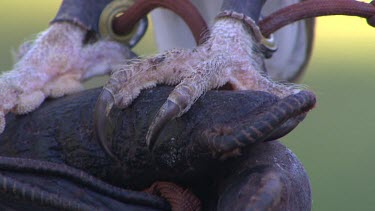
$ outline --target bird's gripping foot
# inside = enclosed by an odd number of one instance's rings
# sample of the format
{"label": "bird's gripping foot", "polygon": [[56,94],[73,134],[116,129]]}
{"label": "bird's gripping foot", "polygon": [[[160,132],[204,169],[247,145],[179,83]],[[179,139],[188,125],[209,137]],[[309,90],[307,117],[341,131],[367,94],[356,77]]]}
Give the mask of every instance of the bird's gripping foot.
{"label": "bird's gripping foot", "polygon": [[34,42],[26,42],[20,49],[18,57],[19,61],[15,65],[13,70],[0,75],[0,134],[5,129],[5,115],[9,112],[13,112],[17,114],[24,114],[37,108],[43,102],[46,97],[58,97],[79,91],[83,89],[81,82],[93,76],[108,73],[113,65],[117,64],[130,57],[130,50],[123,46],[115,42],[104,40],[99,40],[95,42],[85,42],[88,38],[88,32],[79,26],[66,22],[52,24],[46,31],[42,32]]}
{"label": "bird's gripping foot", "polygon": [[168,121],[182,115],[189,110],[196,100],[208,90],[218,88],[226,84],[235,90],[256,90],[268,92],[283,98],[300,91],[296,86],[279,84],[274,82],[267,77],[263,62],[264,57],[258,44],[255,40],[251,31],[239,21],[231,18],[221,18],[216,20],[210,36],[206,42],[192,50],[172,50],[159,55],[141,60],[134,60],[121,68],[114,71],[109,81],[105,86],[96,106],[96,132],[104,148],[107,141],[104,127],[107,116],[113,105],[120,107],[127,107],[137,97],[142,89],[149,88],[160,84],[177,85],[156,115],[147,133],[146,140],[148,146],[152,148],[160,132]]}

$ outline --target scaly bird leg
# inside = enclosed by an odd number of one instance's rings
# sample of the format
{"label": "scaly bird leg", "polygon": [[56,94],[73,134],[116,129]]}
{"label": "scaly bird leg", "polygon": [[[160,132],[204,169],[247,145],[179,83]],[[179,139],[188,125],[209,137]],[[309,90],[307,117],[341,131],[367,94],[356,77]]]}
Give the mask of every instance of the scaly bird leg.
{"label": "scaly bird leg", "polygon": [[[177,50],[149,59],[138,61],[133,64],[127,65],[113,73],[110,80],[104,88],[103,96],[109,93],[113,96],[114,104],[121,107],[128,106],[139,93],[142,89],[150,87],[163,83],[171,85],[177,85],[159,111],[150,127],[146,138],[148,144],[151,149],[159,133],[168,121],[185,113],[194,103],[198,98],[208,90],[220,87],[228,83],[236,90],[255,90],[268,92],[283,98],[289,95],[298,93],[301,90],[294,86],[278,84],[267,77],[263,63],[263,58],[257,42],[253,37],[253,33],[240,21],[236,19],[226,17],[218,18],[213,27],[211,36],[206,43],[191,51]],[[97,115],[104,119],[103,115],[108,114],[109,107],[103,105],[109,104],[104,98],[100,98],[97,105],[103,109],[96,109]],[[101,136],[101,142],[106,143],[105,137]],[[101,128],[97,126],[96,129],[100,135]],[[102,112],[105,107],[108,112]],[[98,126],[103,124],[97,123]]]}
{"label": "scaly bird leg", "polygon": [[0,134],[5,129],[5,115],[9,112],[13,112],[17,114],[25,114],[35,109],[48,97],[57,97],[83,90],[81,82],[93,76],[108,73],[113,65],[119,64],[126,58],[132,57],[129,49],[115,42],[104,40],[99,40],[93,43],[83,43],[87,35],[87,31],[76,25],[65,22],[52,24],[48,29],[40,34],[33,44],[28,44],[21,48],[19,60],[15,65],[13,70],[5,73],[0,76]]}

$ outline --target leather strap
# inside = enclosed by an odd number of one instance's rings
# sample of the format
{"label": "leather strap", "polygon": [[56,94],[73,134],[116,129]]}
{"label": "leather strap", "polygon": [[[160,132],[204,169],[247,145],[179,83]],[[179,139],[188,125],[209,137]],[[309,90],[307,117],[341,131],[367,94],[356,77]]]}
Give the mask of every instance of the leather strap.
{"label": "leather strap", "polygon": [[63,1],[56,16],[50,23],[52,24],[58,22],[70,22],[79,26],[80,26],[86,30],[91,31],[98,33],[99,29],[98,25],[100,16],[103,10],[112,0],[63,0]]}
{"label": "leather strap", "polygon": [[353,0],[307,0],[281,9],[270,15],[259,22],[259,26],[261,29],[263,35],[267,37],[267,36],[286,25],[299,20],[304,19],[321,16],[335,15],[339,15],[358,16],[367,19],[368,24],[375,27],[375,0],[370,3],[361,2]]}
{"label": "leather strap", "polygon": [[202,17],[199,12],[189,0],[137,0],[128,10],[124,11],[123,15],[114,20],[113,25],[114,31],[119,34],[125,33],[127,28],[129,28],[139,21],[139,20],[145,16],[152,10],[156,8],[160,7],[171,10],[182,18],[186,23],[189,27],[192,32],[197,43],[199,44],[205,42],[201,38],[202,32],[206,31],[207,27],[206,23]]}

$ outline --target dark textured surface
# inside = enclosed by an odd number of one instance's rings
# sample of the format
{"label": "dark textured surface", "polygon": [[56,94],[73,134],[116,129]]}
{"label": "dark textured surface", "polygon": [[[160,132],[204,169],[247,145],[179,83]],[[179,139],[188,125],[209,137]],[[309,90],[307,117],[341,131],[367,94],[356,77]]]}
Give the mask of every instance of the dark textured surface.
{"label": "dark textured surface", "polygon": [[59,10],[55,18],[51,22],[51,23],[64,21],[71,22],[80,26],[88,30],[98,32],[98,25],[100,16],[105,7],[113,0],[78,0],[80,1],[74,0],[63,0]]}
{"label": "dark textured surface", "polygon": [[[245,151],[241,161],[237,160],[231,162],[231,168],[225,171],[226,175],[223,178],[218,190],[219,195],[218,206],[225,210],[248,210],[249,204],[253,205],[249,196],[253,196],[259,191],[276,192],[274,195],[279,198],[278,203],[270,207],[274,210],[311,210],[311,189],[308,177],[302,165],[291,151],[277,141],[260,143],[249,148]],[[273,181],[261,181],[269,175],[278,178],[281,188],[279,193],[278,188]],[[272,197],[268,194],[264,200],[261,202],[267,202]],[[261,210],[265,210],[269,206],[264,206]],[[269,182],[266,186],[264,182]]]}
{"label": "dark textured surface", "polygon": [[162,199],[145,193],[122,189],[108,184],[90,175],[85,172],[71,167],[67,165],[32,159],[4,157],[0,155],[0,184],[2,195],[0,197],[10,198],[13,196],[26,203],[48,207],[61,208],[69,210],[76,209],[93,210],[92,206],[105,208],[107,203],[111,203],[114,205],[106,207],[110,210],[116,210],[126,208],[133,208],[168,209],[169,205]]}
{"label": "dark textured surface", "polygon": [[[68,178],[55,176],[49,174],[17,172],[13,171],[6,171],[2,170],[0,176],[1,193],[0,196],[0,210],[9,210],[11,209],[18,210],[98,210],[163,210],[168,209],[168,205],[160,199],[154,196],[144,197],[147,201],[158,201],[157,205],[152,205],[152,203],[139,203],[129,200],[125,201],[109,195],[101,193],[91,188],[76,183],[72,180]],[[129,194],[126,190],[124,194]],[[149,195],[144,192],[143,195]],[[135,193],[138,195],[143,193]]]}
{"label": "dark textured surface", "polygon": [[[310,208],[310,188],[307,176],[302,166],[291,152],[278,142],[264,143],[249,146],[242,151],[242,156],[224,161],[220,161],[217,157],[200,144],[200,140],[204,139],[202,132],[213,127],[225,125],[233,125],[247,121],[278,101],[277,97],[261,92],[236,92],[214,91],[209,92],[196,103],[187,114],[170,122],[159,136],[158,144],[152,154],[148,151],[144,140],[148,127],[157,111],[171,90],[171,87],[160,87],[144,91],[128,109],[122,110],[113,110],[111,117],[113,125],[113,131],[109,130],[113,141],[112,149],[121,162],[113,162],[102,150],[93,135],[92,126],[93,109],[99,90],[89,90],[78,94],[47,102],[39,109],[31,114],[20,116],[7,116],[8,124],[6,130],[0,137],[0,155],[5,156],[14,156],[63,163],[80,169],[117,186],[141,189],[150,185],[153,181],[160,180],[172,181],[189,187],[203,200],[203,204],[206,209],[212,209],[217,206],[220,211],[231,205],[246,207],[251,205],[251,199],[257,187],[252,184],[259,184],[259,179],[271,172],[279,175],[283,193],[276,193],[276,205],[286,210],[301,207],[305,210]],[[266,180],[264,188],[258,190],[273,191],[273,186],[268,185]],[[266,198],[262,198],[261,202],[267,202]],[[266,203],[267,207],[273,206]]]}

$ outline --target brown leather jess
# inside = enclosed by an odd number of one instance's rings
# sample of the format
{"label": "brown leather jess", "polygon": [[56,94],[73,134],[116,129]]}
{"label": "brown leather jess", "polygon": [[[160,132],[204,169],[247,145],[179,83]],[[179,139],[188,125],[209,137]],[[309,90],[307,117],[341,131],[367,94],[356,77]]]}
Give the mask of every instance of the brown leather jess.
{"label": "brown leather jess", "polygon": [[[302,2],[283,8],[266,17],[259,22],[259,27],[264,37],[268,37],[271,34],[284,26],[296,21],[309,18],[332,15],[339,15],[358,16],[367,19],[368,24],[375,27],[375,0],[370,3],[360,2],[353,0],[307,0]],[[170,0],[137,0],[128,10],[124,11],[124,14],[113,21],[113,27],[115,32],[119,34],[125,33],[129,26],[133,26],[143,17],[152,10],[159,7],[168,9],[179,15],[187,24],[191,30],[198,45],[199,44],[205,41],[201,39],[202,32],[207,29],[207,25],[198,11],[190,2],[189,0],[182,0],[178,1]]]}
{"label": "brown leather jess", "polygon": [[284,26],[296,21],[304,19],[322,16],[337,15],[360,16],[358,17],[366,18],[369,25],[375,27],[375,0],[370,3],[360,2],[353,0],[308,0],[295,4],[289,6],[281,9],[268,16],[259,22],[259,26],[262,33],[266,38],[271,34]]}
{"label": "brown leather jess", "polygon": [[124,11],[124,14],[113,20],[113,29],[115,33],[120,34],[126,33],[127,29],[131,28],[140,20],[152,10],[159,7],[171,10],[182,18],[189,27],[197,43],[201,45],[200,40],[203,30],[207,30],[207,25],[203,18],[199,12],[193,4],[188,0],[181,0],[177,1],[173,0],[137,0],[128,10]]}

